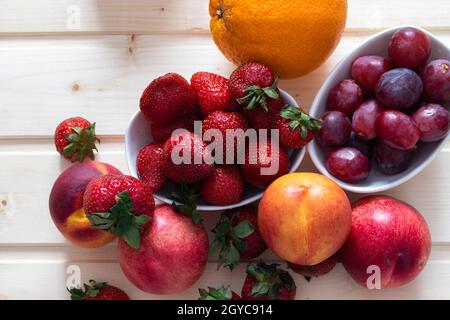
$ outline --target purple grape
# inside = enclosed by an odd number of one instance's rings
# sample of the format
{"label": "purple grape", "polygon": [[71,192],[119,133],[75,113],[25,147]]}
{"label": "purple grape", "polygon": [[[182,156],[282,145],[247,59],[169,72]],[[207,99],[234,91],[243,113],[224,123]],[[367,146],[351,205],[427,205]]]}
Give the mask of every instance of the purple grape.
{"label": "purple grape", "polygon": [[361,181],[367,178],[370,172],[371,164],[368,158],[363,155],[358,149],[348,147],[344,147],[337,150],[331,153],[328,157],[326,165],[329,172],[334,176],[341,180],[352,183]]}
{"label": "purple grape", "polygon": [[378,101],[387,108],[405,110],[417,103],[422,94],[423,86],[421,79],[416,73],[411,70],[403,68],[394,69],[387,72],[382,75],[379,80],[376,87],[376,96]]}
{"label": "purple grape", "polygon": [[387,175],[394,175],[400,173],[404,171],[409,167],[412,156],[414,151],[408,150],[399,150],[391,147],[382,141],[380,140],[375,144],[374,151],[374,158],[380,171]]}
{"label": "purple grape", "polygon": [[370,140],[376,138],[375,126],[375,122],[377,117],[384,109],[382,105],[375,100],[368,100],[363,103],[354,113],[352,119],[352,126],[353,130],[358,136],[360,138],[364,140]]}
{"label": "purple grape", "polygon": [[323,146],[332,147],[336,147],[345,145],[349,138],[352,129],[350,120],[344,113],[337,111],[329,111],[322,115],[321,120],[322,118],[321,126],[320,130],[317,132],[316,136],[319,141]]}
{"label": "purple grape", "polygon": [[350,117],[353,113],[363,101],[363,92],[361,88],[352,80],[343,80],[333,88],[329,96],[328,101],[328,109],[330,110],[342,112]]}
{"label": "purple grape", "polygon": [[424,87],[424,93],[425,97],[428,101],[443,104],[450,102],[450,61],[443,59],[439,59],[429,62],[424,68],[421,75]]}
{"label": "purple grape", "polygon": [[448,110],[441,105],[437,104],[426,104],[418,109],[412,116],[417,125],[420,132],[420,140],[424,142],[433,142],[441,140],[446,137],[449,130],[449,114]]}
{"label": "purple grape", "polygon": [[413,119],[409,116],[399,111],[389,110],[381,113],[377,118],[375,125],[377,137],[393,148],[401,150],[407,150],[415,148],[416,144],[421,136],[419,130]]}
{"label": "purple grape", "polygon": [[346,146],[349,147],[358,149],[360,152],[368,158],[372,158],[373,150],[373,141],[375,140],[364,140],[360,139],[357,135],[352,132],[352,133],[348,142]]}

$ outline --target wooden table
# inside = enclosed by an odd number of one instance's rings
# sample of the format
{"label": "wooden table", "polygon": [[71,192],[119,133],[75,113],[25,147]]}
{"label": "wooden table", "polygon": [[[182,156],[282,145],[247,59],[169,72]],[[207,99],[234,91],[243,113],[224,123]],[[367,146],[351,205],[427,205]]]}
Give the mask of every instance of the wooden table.
{"label": "wooden table", "polygon": [[[0,0],[0,284],[0,299],[68,299],[66,290],[67,266],[79,265],[84,280],[95,279],[112,283],[124,288],[134,299],[197,298],[197,287],[228,285],[238,291],[244,278],[243,265],[231,273],[227,270],[216,271],[216,262],[211,260],[204,275],[196,285],[182,294],[162,297],[143,293],[133,287],[123,276],[117,263],[115,245],[93,250],[78,249],[68,244],[58,232],[50,219],[47,202],[50,189],[54,180],[69,163],[61,159],[54,149],[52,134],[56,125],[67,117],[78,115],[96,121],[101,140],[99,160],[113,164],[127,172],[124,151],[124,131],[130,117],[138,107],[138,99],[143,88],[156,76],[173,71],[188,77],[195,71],[204,70],[228,75],[234,67],[222,57],[209,35],[208,0],[169,1],[159,0],[32,0]],[[415,299],[450,298],[450,145],[425,171],[413,180],[388,193],[412,204],[423,213],[432,231],[433,247],[430,261],[420,277],[409,285],[393,290],[371,291],[355,285],[340,265],[324,277],[307,282],[301,277],[296,277],[299,299],[377,299],[406,298]],[[450,0],[377,0],[349,0],[349,16],[346,32],[338,48],[325,65],[308,76],[292,81],[282,81],[280,86],[295,96],[302,105],[308,108],[326,76],[337,62],[370,35],[387,27],[404,24],[414,24],[432,31],[450,46]],[[206,218],[209,230],[218,216],[211,212]],[[314,170],[308,158],[299,170]],[[266,253],[265,259],[278,260],[273,255]]]}

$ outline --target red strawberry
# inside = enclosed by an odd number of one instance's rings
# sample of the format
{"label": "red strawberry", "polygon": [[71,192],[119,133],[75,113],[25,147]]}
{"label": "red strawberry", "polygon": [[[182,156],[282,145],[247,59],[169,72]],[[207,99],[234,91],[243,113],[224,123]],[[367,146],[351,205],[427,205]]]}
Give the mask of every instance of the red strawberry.
{"label": "red strawberry", "polygon": [[153,124],[151,126],[151,132],[154,142],[160,142],[164,143],[169,138],[170,138],[174,131],[178,129],[185,129],[191,132],[195,131],[194,130],[194,121],[200,121],[199,115],[193,113],[181,118],[178,118],[174,121],[170,123],[165,125],[161,125]]}
{"label": "red strawberry", "polygon": [[94,178],[90,181],[86,188],[83,200],[83,208],[86,213],[88,218],[93,226],[99,229],[109,231],[125,240],[132,248],[139,248],[140,244],[140,232],[141,226],[145,224],[153,212],[155,205],[154,199],[151,190],[142,182],[134,177],[122,175],[105,175]]}
{"label": "red strawberry", "polygon": [[[208,129],[215,129],[220,131],[223,141],[223,157],[217,154],[217,149],[215,155],[223,160],[223,163],[231,164],[227,159],[228,151],[231,154],[228,157],[233,156],[233,161],[236,155],[238,140],[233,133],[236,130],[240,129],[244,132],[248,129],[248,125],[243,115],[237,112],[232,112],[216,111],[208,116],[203,122],[202,127],[204,135]],[[235,142],[227,141],[232,139]],[[234,130],[228,132],[226,130]]]}
{"label": "red strawberry", "polygon": [[264,142],[260,141],[256,142],[251,142],[248,148],[246,148],[245,159],[245,163],[241,166],[244,177],[249,183],[258,188],[263,189],[267,188],[273,181],[289,172],[290,166],[290,161],[286,152],[275,144],[272,145],[271,141],[269,140]]}
{"label": "red strawberry", "polygon": [[222,287],[218,289],[210,287],[208,287],[208,290],[203,289],[199,289],[199,292],[200,296],[199,300],[235,300],[241,300],[240,296],[229,288],[230,287]]}
{"label": "red strawberry", "polygon": [[291,275],[286,271],[279,268],[277,264],[268,265],[261,261],[256,264],[249,264],[246,269],[247,275],[241,292],[242,300],[294,300],[296,293],[296,285]]}
{"label": "red strawberry", "polygon": [[274,120],[274,128],[279,130],[280,144],[286,148],[297,149],[301,148],[311,141],[314,137],[313,132],[320,129],[320,121],[312,118],[300,109],[290,106],[286,106]]}
{"label": "red strawberry", "polygon": [[78,288],[67,289],[71,295],[71,300],[130,300],[129,296],[122,290],[116,287],[109,285],[105,282],[99,283],[93,280],[89,280],[89,284],[84,284],[84,289]]}
{"label": "red strawberry", "polygon": [[279,95],[277,91],[277,82],[274,77],[271,70],[266,65],[257,63],[248,63],[250,64],[245,64],[239,67],[232,73],[230,79],[232,96],[245,108],[252,110],[258,107],[261,107],[267,110],[267,99],[265,98],[279,99]]}
{"label": "red strawberry", "polygon": [[95,143],[100,141],[95,134],[95,123],[92,124],[87,120],[81,117],[74,117],[65,120],[58,125],[55,131],[54,138],[56,149],[63,157],[73,162],[83,162],[87,157],[93,160],[95,159],[94,150],[98,151]]}
{"label": "red strawberry", "polygon": [[215,168],[213,174],[202,182],[200,188],[200,194],[203,200],[213,205],[217,205],[221,206],[234,204],[241,201],[244,190],[244,180],[238,167],[231,165],[223,165]]}
{"label": "red strawberry", "polygon": [[[206,145],[199,136],[189,132],[183,132],[168,139],[164,145],[164,171],[167,177],[173,181],[179,183],[196,183],[210,176],[214,171],[213,160],[210,152]],[[173,162],[179,160],[179,165]]]}
{"label": "red strawberry", "polygon": [[294,272],[298,274],[302,275],[309,281],[313,277],[318,277],[326,274],[330,272],[337,264],[337,260],[336,256],[333,256],[318,264],[311,266],[305,266],[288,263],[288,267]]}
{"label": "red strawberry", "polygon": [[205,72],[198,72],[193,75],[191,79],[191,85],[195,92],[200,110],[203,117],[206,117],[215,111],[232,111],[238,108],[236,100],[232,98],[230,88],[230,83],[228,79],[216,74]]}
{"label": "red strawberry", "polygon": [[254,110],[249,110],[246,108],[243,109],[242,112],[248,122],[249,126],[257,130],[264,129],[269,130],[272,128],[273,118],[280,113],[283,108],[284,104],[283,99],[273,99],[269,98],[267,101],[267,111],[263,108],[259,107],[252,109]]}
{"label": "red strawberry", "polygon": [[159,143],[154,143],[148,145],[140,150],[137,159],[137,172],[140,179],[150,188],[153,193],[157,191],[166,183],[166,178],[164,172],[164,163],[163,148],[163,144]]}
{"label": "red strawberry", "polygon": [[232,270],[242,259],[250,260],[256,258],[265,251],[267,247],[259,231],[257,221],[257,208],[253,206],[248,206],[226,211],[222,214],[220,219],[213,231],[215,238],[211,245],[211,252],[218,252],[219,256],[220,266],[228,267]]}
{"label": "red strawberry", "polygon": [[168,124],[176,120],[177,118],[185,116],[193,112],[196,105],[195,93],[189,83],[180,75],[173,73],[169,73],[152,81],[144,91],[140,100],[140,109],[144,116],[151,124],[164,125]]}

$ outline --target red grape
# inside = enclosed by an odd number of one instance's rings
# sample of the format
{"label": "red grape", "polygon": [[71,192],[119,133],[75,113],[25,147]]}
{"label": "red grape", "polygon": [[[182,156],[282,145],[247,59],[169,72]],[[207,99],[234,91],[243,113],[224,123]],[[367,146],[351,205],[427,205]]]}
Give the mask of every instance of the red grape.
{"label": "red grape", "polygon": [[413,119],[409,116],[399,111],[389,110],[381,113],[377,118],[375,125],[376,133],[378,138],[381,139],[391,147],[401,150],[407,150],[415,148],[416,144],[420,137],[419,129]]}
{"label": "red grape", "polygon": [[383,57],[379,56],[362,56],[355,60],[352,66],[352,77],[359,86],[364,90],[371,93],[375,92],[376,85],[381,75],[391,69],[391,65],[389,61]]}
{"label": "red grape", "polygon": [[414,105],[421,97],[423,89],[423,85],[420,77],[416,73],[411,70],[403,68],[389,70],[381,76],[377,84],[376,91],[376,96],[379,102],[384,106],[388,108],[399,109],[405,110]]}
{"label": "red grape", "polygon": [[329,96],[328,101],[328,109],[342,112],[350,117],[354,112],[363,101],[363,93],[360,87],[352,80],[343,80],[338,84],[334,87]]}
{"label": "red grape", "polygon": [[450,61],[443,59],[438,59],[431,62],[427,64],[423,70],[421,75],[424,87],[425,98],[429,101],[432,102],[444,104],[450,102]]}
{"label": "red grape", "polygon": [[427,35],[423,32],[415,28],[407,27],[395,32],[389,43],[388,51],[391,62],[397,67],[401,67],[416,70],[424,66],[428,60],[430,55],[431,49],[430,41]]}
{"label": "red grape", "polygon": [[351,123],[348,117],[344,113],[337,111],[329,111],[322,115],[321,120],[322,118],[321,126],[320,130],[317,132],[316,136],[320,143],[325,146],[332,147],[342,146],[348,141],[351,131]]}
{"label": "red grape", "polygon": [[408,167],[414,151],[408,150],[399,150],[391,147],[384,142],[380,140],[375,144],[374,151],[374,157],[379,169],[385,174],[390,175],[394,175],[405,171]]}
{"label": "red grape", "polygon": [[420,140],[424,142],[432,142],[441,140],[446,137],[449,130],[449,114],[448,110],[441,105],[437,104],[426,104],[414,112],[412,116],[418,127],[420,132]]}
{"label": "red grape", "polygon": [[353,131],[357,134],[360,139],[366,140],[370,140],[376,138],[375,126],[375,122],[378,115],[384,110],[381,104],[374,100],[369,100],[365,102],[354,112],[352,120],[352,125]]}
{"label": "red grape", "polygon": [[336,150],[328,156],[327,163],[327,170],[334,176],[344,181],[349,182],[358,182],[363,180],[367,178],[370,172],[371,164],[368,158],[363,155],[358,149],[347,147]]}

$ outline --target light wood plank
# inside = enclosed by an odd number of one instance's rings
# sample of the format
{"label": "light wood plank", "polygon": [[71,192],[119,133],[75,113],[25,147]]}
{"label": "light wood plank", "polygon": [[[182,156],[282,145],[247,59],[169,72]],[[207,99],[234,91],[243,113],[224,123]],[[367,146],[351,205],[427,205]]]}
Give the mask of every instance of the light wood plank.
{"label": "light wood plank", "polygon": [[[56,244],[63,245],[65,241],[55,228],[49,216],[47,204],[49,192],[54,181],[62,170],[71,164],[61,159],[54,149],[51,140],[37,139],[33,142],[28,140],[22,141],[18,140],[0,144],[0,163],[9,170],[4,170],[0,176],[0,200],[6,200],[0,211],[0,245],[49,244]],[[390,191],[389,194],[410,203],[422,212],[429,224],[431,229],[434,243],[450,243],[450,220],[448,192],[450,188],[450,180],[445,178],[450,157],[450,148],[447,148],[428,168],[413,180],[401,186]],[[120,138],[114,139],[106,138],[100,146],[100,153],[99,160],[113,164],[125,172],[128,172],[123,149],[123,142]],[[212,229],[217,220],[217,213],[204,213],[208,231]],[[316,171],[310,160],[307,156],[299,171]],[[356,195],[351,195],[351,199],[357,199]],[[32,166],[29,159],[33,159]]]}
{"label": "light wood plank", "polygon": [[[118,36],[54,37],[0,39],[0,131],[0,137],[11,136],[50,136],[59,122],[68,117],[79,115],[97,122],[98,132],[103,135],[122,135],[132,114],[138,109],[139,98],[142,91],[151,80],[168,72],[177,72],[188,78],[195,72],[201,70],[216,72],[228,76],[234,67],[224,59],[207,35],[193,35],[189,37],[173,35],[162,36],[140,36],[134,37]],[[300,104],[308,109],[321,84],[338,61],[368,37],[370,33],[348,35],[344,38],[336,51],[326,64],[311,74],[299,79],[281,82],[280,86],[294,96]],[[435,33],[450,45],[450,31]]]}
{"label": "light wood plank", "polygon": [[[117,262],[87,262],[74,259],[62,259],[46,258],[42,255],[36,261],[32,258],[16,259],[12,257],[8,259],[0,259],[0,299],[69,299],[66,289],[67,266],[76,266],[80,268],[82,282],[87,282],[90,278],[99,281],[107,281],[111,284],[118,286],[127,292],[132,299],[198,299],[198,288],[205,288],[209,286],[217,287],[225,285],[240,293],[245,276],[245,264],[241,264],[232,272],[226,269],[217,270],[215,263],[209,263],[205,272],[197,283],[183,293],[172,295],[163,296],[145,293],[135,288],[123,275]],[[400,288],[385,290],[369,290],[358,285],[351,279],[340,264],[328,274],[319,278],[313,278],[309,283],[301,276],[292,273],[298,289],[296,299],[450,299],[448,288],[450,284],[450,260],[446,259],[448,255],[440,256],[441,248],[433,248],[431,257],[426,267],[419,277],[409,284]],[[448,252],[450,248],[446,247],[444,253]]]}
{"label": "light wood plank", "polygon": [[[99,0],[95,1],[87,0],[61,0],[56,2],[51,0],[35,0],[31,2],[24,0],[8,0],[2,2],[2,9],[0,13],[0,35],[38,34],[71,32],[76,33],[128,34],[173,33],[209,33],[209,25],[208,0],[165,1],[161,0],[114,0]],[[448,0],[434,0],[432,6],[429,1],[421,0],[412,2],[408,0],[379,0],[375,2],[370,0],[348,0],[349,8],[347,26],[348,31],[375,29],[380,29],[390,26],[413,23],[426,28],[441,30],[450,26],[448,18],[450,7]],[[79,17],[75,16],[79,10]]]}

